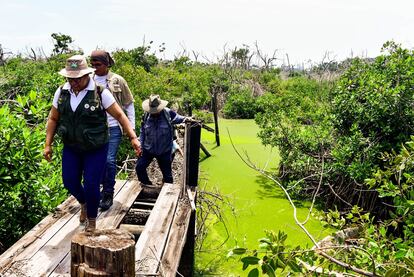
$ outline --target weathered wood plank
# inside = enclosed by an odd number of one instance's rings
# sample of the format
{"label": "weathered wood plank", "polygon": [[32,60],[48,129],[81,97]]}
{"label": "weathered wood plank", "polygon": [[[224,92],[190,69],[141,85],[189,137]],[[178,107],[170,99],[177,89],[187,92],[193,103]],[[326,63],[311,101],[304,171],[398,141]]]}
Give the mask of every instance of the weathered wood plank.
{"label": "weathered wood plank", "polygon": [[165,183],[145,226],[144,230],[139,238],[135,248],[136,270],[136,275],[157,274],[160,260],[165,247],[171,225],[177,205],[180,192],[180,185],[176,184],[171,184]]}
{"label": "weathered wood plank", "polygon": [[[74,233],[75,233],[83,228],[79,226],[79,219],[78,217],[79,205],[75,202],[72,209],[61,217],[44,232],[40,240],[36,240],[36,247],[30,247],[30,252],[24,251],[14,259],[13,264],[7,271],[3,272],[4,276],[16,276],[16,274],[20,274],[24,276],[36,276],[48,274],[55,269],[58,264],[63,260],[69,251],[70,247],[70,240]],[[116,183],[116,194],[125,186],[126,181],[121,181]]]}
{"label": "weathered wood plank", "polygon": [[48,242],[53,235],[57,232],[73,217],[78,213],[80,207],[77,201],[74,197],[70,197],[56,208],[54,213],[46,217],[0,256],[0,273],[6,274],[14,268],[19,268],[19,264],[30,258],[42,247]]}
{"label": "weathered wood plank", "polygon": [[117,228],[120,223],[125,215],[128,211],[130,207],[133,203],[142,189],[139,185],[137,180],[131,180],[125,184],[122,194],[118,195],[114,198],[114,202],[111,208],[107,211],[103,213],[98,219],[97,224],[97,228]]}
{"label": "weathered wood plank", "polygon": [[[97,225],[97,229],[112,228],[117,228],[120,223],[132,204],[135,200],[141,190],[141,188],[136,180],[131,180],[133,181],[126,182],[122,188],[121,192],[116,194],[114,198],[113,206],[108,210],[102,213],[98,216]],[[61,276],[70,273],[70,256],[67,252],[63,259],[50,276]]]}
{"label": "weathered wood plank", "polygon": [[177,276],[177,270],[179,266],[181,256],[184,246],[191,215],[191,207],[187,201],[180,200],[172,223],[171,230],[168,237],[166,246],[162,257],[161,264],[159,271],[161,276]]}

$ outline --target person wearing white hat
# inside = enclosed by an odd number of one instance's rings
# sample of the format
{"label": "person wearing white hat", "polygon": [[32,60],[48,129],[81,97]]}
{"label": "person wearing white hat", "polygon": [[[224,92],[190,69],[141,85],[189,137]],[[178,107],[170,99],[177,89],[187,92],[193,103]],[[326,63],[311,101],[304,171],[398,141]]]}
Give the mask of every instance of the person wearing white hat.
{"label": "person wearing white hat", "polygon": [[147,173],[147,168],[153,159],[155,158],[157,161],[163,176],[163,183],[172,183],[173,179],[171,166],[172,160],[173,138],[173,129],[172,125],[181,123],[192,119],[189,117],[185,117],[166,107],[169,101],[162,100],[159,95],[151,95],[149,98],[143,101],[142,107],[145,112],[141,125],[140,134],[140,140],[142,147],[142,155],[138,160],[136,166],[136,172],[139,180],[143,186],[148,186],[152,185]]}
{"label": "person wearing white hat", "polygon": [[78,54],[67,59],[65,68],[58,73],[66,78],[67,82],[56,90],[47,122],[45,147],[43,153],[46,160],[51,161],[53,152],[52,146],[56,132],[60,136],[63,142],[62,163],[62,174],[63,184],[81,205],[80,222],[87,223],[86,230],[91,231],[95,230],[99,198],[99,186],[105,166],[108,147],[108,131],[106,111],[120,122],[124,130],[130,139],[137,156],[141,155],[141,147],[136,135],[127,118],[109,91],[96,86],[94,81],[88,75],[95,70],[87,66],[86,58]]}

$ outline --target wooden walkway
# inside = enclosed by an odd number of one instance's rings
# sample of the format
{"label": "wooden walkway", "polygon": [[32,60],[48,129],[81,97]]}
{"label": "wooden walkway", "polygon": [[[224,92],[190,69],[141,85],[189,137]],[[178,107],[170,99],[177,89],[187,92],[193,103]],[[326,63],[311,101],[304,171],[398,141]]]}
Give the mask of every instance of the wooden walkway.
{"label": "wooden walkway", "polygon": [[[83,227],[79,225],[79,214],[80,206],[73,197],[69,197],[66,201],[56,208],[55,212],[45,218],[16,243],[0,256],[0,276],[70,276],[70,253],[71,239],[74,234],[83,230]],[[179,184],[164,184],[154,204],[147,204],[152,210],[148,211],[149,217],[146,221],[145,226],[136,226],[132,229],[142,230],[135,247],[136,271],[136,276],[175,276],[186,239],[191,213],[191,207],[187,195]],[[115,188],[114,203],[109,210],[98,214],[97,228],[101,229],[118,228],[124,226],[131,228],[131,224],[122,224],[123,220],[135,203],[142,205],[146,203],[139,200],[139,194],[144,192],[136,180],[130,181],[117,181]]]}

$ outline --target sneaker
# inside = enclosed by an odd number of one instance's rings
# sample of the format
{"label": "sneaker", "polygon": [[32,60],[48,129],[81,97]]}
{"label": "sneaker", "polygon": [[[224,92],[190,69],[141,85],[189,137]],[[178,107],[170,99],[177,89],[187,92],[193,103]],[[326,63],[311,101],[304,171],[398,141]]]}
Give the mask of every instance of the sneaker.
{"label": "sneaker", "polygon": [[113,193],[103,192],[103,193],[99,206],[103,212],[104,211],[107,210],[112,206],[113,202]]}

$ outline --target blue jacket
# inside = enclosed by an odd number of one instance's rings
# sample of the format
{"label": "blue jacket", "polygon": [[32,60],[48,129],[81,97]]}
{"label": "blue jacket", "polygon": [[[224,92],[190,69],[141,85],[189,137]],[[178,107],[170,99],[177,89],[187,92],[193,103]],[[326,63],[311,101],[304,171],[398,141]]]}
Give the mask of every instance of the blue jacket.
{"label": "blue jacket", "polygon": [[[168,108],[165,108],[166,114],[163,110],[158,114],[156,116],[151,114],[142,122],[140,130],[140,141],[142,146],[144,150],[154,155],[160,155],[169,152],[171,153],[173,145],[173,132],[172,125],[181,123],[184,121],[185,117],[178,114],[174,111]],[[170,115],[168,119],[166,115]]]}

